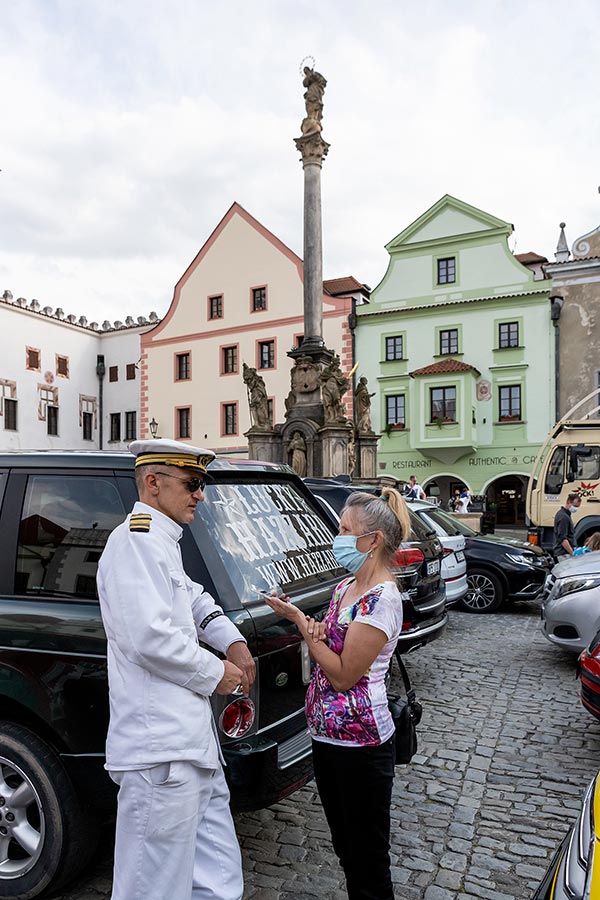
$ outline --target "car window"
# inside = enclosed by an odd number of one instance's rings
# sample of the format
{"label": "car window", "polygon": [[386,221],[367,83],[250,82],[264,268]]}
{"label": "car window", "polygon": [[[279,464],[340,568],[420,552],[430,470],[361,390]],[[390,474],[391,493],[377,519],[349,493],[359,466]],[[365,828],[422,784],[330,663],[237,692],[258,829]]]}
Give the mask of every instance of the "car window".
{"label": "car window", "polygon": [[34,594],[49,594],[92,599],[96,597],[96,573],[98,561],[111,531],[126,518],[126,513],[115,482],[110,478],[90,475],[33,475],[28,480],[19,531],[15,585],[15,593]]}
{"label": "car window", "polygon": [[0,507],[1,509],[6,482],[6,472],[0,472]]}
{"label": "car window", "polygon": [[426,541],[431,540],[432,536],[431,532],[432,528],[427,524],[422,521],[417,513],[409,507],[409,514],[411,525],[411,540]]}
{"label": "car window", "polygon": [[434,523],[442,528],[446,534],[453,536],[454,535],[475,536],[477,533],[467,525],[452,515],[441,510],[432,508],[424,511],[427,516],[432,519]]}
{"label": "car window", "polygon": [[206,502],[201,505],[190,529],[201,551],[207,532],[212,543],[218,547],[239,598],[244,602],[256,602],[260,599],[254,588],[271,589],[274,585],[286,591],[318,584],[341,576],[343,571],[336,562],[332,552],[332,541],[335,533],[292,483],[270,483],[249,484],[213,484],[206,487]]}

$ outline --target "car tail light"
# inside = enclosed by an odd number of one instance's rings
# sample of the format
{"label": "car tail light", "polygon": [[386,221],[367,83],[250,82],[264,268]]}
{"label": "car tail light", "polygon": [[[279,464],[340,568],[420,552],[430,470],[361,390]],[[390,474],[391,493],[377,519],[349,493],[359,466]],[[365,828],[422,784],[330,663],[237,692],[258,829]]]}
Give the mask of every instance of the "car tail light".
{"label": "car tail light", "polygon": [[412,548],[408,549],[398,549],[395,553],[391,564],[395,567],[402,568],[409,566],[421,565],[425,558],[424,553],[418,548]]}
{"label": "car tail light", "polygon": [[402,627],[401,631],[407,631],[409,630],[413,627],[413,623],[410,621],[403,621]]}
{"label": "car tail light", "polygon": [[453,553],[455,551],[451,548],[445,547],[443,547],[443,552],[444,556],[447,556]]}
{"label": "car tail light", "polygon": [[221,714],[219,721],[219,726],[226,736],[232,738],[237,738],[246,735],[253,725],[255,717],[255,707],[253,702],[247,697],[241,697],[228,704]]}
{"label": "car tail light", "polygon": [[527,542],[533,545],[539,545],[539,535],[536,533],[532,534],[528,534],[527,537]]}

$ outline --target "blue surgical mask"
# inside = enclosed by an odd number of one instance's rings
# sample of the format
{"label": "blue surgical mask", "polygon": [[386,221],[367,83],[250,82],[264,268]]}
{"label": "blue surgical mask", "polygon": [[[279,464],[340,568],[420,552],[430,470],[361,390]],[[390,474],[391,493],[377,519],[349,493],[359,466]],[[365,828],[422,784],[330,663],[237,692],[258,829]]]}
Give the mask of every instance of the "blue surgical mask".
{"label": "blue surgical mask", "polygon": [[337,562],[354,574],[359,570],[367,559],[369,554],[368,552],[362,552],[357,549],[356,544],[358,539],[374,532],[370,532],[363,535],[339,535],[334,538],[333,545],[333,553]]}
{"label": "blue surgical mask", "polygon": [[571,513],[574,513],[578,511],[579,510],[579,506],[573,505],[571,505],[570,508],[569,507]]}

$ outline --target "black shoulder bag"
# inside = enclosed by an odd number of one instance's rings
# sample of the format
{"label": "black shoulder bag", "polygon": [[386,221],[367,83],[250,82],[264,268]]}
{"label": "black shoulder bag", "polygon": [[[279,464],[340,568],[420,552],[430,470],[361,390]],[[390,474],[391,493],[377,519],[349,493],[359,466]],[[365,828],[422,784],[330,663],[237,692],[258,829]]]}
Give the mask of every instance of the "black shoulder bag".
{"label": "black shoulder bag", "polygon": [[[409,764],[417,749],[417,736],[416,727],[422,718],[422,706],[416,697],[415,691],[411,687],[409,677],[399,653],[395,652],[394,656],[397,660],[404,684],[406,695],[406,699],[396,695],[388,695],[388,706],[394,722],[395,730],[395,764]],[[390,666],[391,671],[393,660]]]}

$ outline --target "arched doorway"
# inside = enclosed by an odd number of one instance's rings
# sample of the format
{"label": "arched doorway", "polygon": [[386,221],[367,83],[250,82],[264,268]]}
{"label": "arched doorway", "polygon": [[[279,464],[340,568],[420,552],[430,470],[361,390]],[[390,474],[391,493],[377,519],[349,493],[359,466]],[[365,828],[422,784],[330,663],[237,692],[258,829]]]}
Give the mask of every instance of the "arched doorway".
{"label": "arched doorway", "polygon": [[495,479],[487,485],[484,491],[487,511],[496,511],[496,523],[500,526],[510,526],[514,525],[521,526],[525,524],[525,503],[528,480],[527,476],[515,474],[508,474]]}
{"label": "arched doorway", "polygon": [[448,508],[448,504],[449,498],[454,497],[455,490],[460,490],[465,486],[470,489],[470,485],[458,476],[452,473],[441,473],[423,480],[422,485],[423,489],[430,500],[437,503],[445,509]]}

